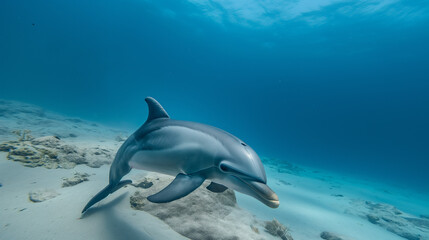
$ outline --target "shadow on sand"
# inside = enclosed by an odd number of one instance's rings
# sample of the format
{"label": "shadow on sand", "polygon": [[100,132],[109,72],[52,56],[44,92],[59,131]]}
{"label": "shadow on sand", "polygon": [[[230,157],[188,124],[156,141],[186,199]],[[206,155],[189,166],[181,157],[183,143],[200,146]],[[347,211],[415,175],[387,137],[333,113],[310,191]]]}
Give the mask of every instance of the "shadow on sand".
{"label": "shadow on sand", "polygon": [[92,215],[96,216],[99,215],[98,219],[99,217],[103,218],[105,225],[105,231],[102,235],[107,239],[115,240],[126,239],[149,240],[155,239],[146,233],[136,228],[123,220],[123,216],[121,216],[116,213],[115,206],[125,199],[128,193],[124,193],[117,197],[113,200],[106,204],[101,205],[92,207],[82,214],[81,219],[87,219]]}

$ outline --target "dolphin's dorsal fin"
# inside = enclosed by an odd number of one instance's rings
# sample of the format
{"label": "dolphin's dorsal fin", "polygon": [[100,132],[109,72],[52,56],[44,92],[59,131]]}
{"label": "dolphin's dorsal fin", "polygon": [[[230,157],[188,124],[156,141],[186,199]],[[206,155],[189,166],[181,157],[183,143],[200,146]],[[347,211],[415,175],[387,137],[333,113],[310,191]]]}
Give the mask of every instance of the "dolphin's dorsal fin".
{"label": "dolphin's dorsal fin", "polygon": [[148,117],[146,122],[148,122],[158,118],[170,118],[169,116],[160,103],[158,103],[155,99],[151,97],[147,97],[145,100],[148,106],[149,110],[149,112]]}

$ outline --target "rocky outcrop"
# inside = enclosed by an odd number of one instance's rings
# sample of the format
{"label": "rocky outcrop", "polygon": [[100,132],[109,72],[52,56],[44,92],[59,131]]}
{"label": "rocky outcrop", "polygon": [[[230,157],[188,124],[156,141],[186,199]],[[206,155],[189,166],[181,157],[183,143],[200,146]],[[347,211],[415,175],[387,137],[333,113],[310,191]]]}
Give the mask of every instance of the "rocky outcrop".
{"label": "rocky outcrop", "polygon": [[30,167],[37,167],[42,166],[49,169],[56,168],[63,168],[67,169],[72,168],[79,164],[85,164],[91,167],[99,167],[104,164],[110,164],[115,153],[111,150],[105,149],[97,147],[93,148],[80,148],[76,146],[67,144],[58,137],[56,136],[46,136],[38,138],[29,137],[30,135],[30,131],[24,131],[26,133],[25,137],[19,136],[17,140],[8,141],[0,144],[0,151],[8,152],[7,159],[20,162],[25,166]]}
{"label": "rocky outcrop", "polygon": [[[282,225],[277,221],[273,224],[262,221],[256,218],[248,212],[238,207],[237,205],[234,191],[229,189],[222,193],[213,193],[205,188],[210,182],[205,182],[202,186],[187,196],[169,203],[158,204],[149,202],[146,198],[150,195],[157,193],[171,182],[173,178],[162,175],[152,175],[136,182],[133,186],[138,186],[135,192],[130,198],[130,204],[133,209],[145,211],[157,217],[169,225],[177,232],[191,239],[205,240],[218,239],[277,239],[286,239],[290,240],[293,238],[284,238],[287,232],[287,228]],[[259,229],[266,229],[268,223],[270,232]]]}
{"label": "rocky outcrop", "polygon": [[274,236],[278,236],[279,237],[283,240],[293,240],[288,228],[280,223],[278,220],[274,219],[271,221],[267,221],[265,224],[265,230],[269,233]]}
{"label": "rocky outcrop", "polygon": [[408,240],[418,240],[429,239],[429,220],[427,219],[417,217],[403,212],[391,205],[382,203],[378,203],[370,201],[357,200],[352,202],[353,208],[348,210],[347,212],[357,215],[365,219],[371,223],[379,226]]}
{"label": "rocky outcrop", "polygon": [[336,235],[336,234],[329,232],[325,231],[321,233],[320,236],[322,239],[329,240],[344,240],[343,238]]}
{"label": "rocky outcrop", "polygon": [[67,178],[63,178],[62,188],[63,187],[68,187],[76,185],[85,181],[88,181],[89,174],[85,173],[75,173],[73,177]]}
{"label": "rocky outcrop", "polygon": [[132,184],[134,186],[138,188],[148,189],[149,188],[153,186],[153,183],[154,179],[146,178],[146,177],[142,179],[137,182]]}
{"label": "rocky outcrop", "polygon": [[40,189],[39,190],[35,190],[30,192],[29,195],[29,200],[36,203],[38,202],[42,202],[56,197],[60,194],[55,191],[56,190]]}

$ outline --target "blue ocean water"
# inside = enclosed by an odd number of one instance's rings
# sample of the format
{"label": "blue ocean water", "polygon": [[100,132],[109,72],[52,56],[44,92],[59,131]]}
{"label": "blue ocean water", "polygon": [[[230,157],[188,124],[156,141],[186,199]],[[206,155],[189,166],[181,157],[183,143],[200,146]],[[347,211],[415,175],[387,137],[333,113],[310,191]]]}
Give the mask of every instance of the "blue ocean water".
{"label": "blue ocean water", "polygon": [[162,103],[172,118],[207,123],[224,129],[243,139],[261,155],[296,163],[384,181],[406,187],[428,192],[429,152],[429,7],[428,1],[382,0],[352,2],[339,0],[315,1],[150,1],[146,0],[106,1],[2,0],[0,4],[0,98],[17,100],[36,104],[58,112],[133,130],[145,121],[147,113],[144,98],[151,95]]}

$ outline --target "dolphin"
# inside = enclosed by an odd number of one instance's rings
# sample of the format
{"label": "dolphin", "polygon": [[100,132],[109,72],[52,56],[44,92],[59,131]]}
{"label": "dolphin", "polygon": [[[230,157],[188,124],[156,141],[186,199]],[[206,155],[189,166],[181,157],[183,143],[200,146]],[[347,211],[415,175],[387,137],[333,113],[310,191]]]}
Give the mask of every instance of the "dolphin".
{"label": "dolphin", "polygon": [[149,109],[148,117],[145,123],[125,141],[119,149],[111,166],[109,176],[109,184],[91,199],[84,208],[82,213],[95,204],[120,188],[132,182],[131,180],[121,180],[132,168],[146,170],[174,176],[176,177],[170,184],[159,192],[146,198],[151,202],[158,203],[170,202],[186,196],[197,188],[206,180],[212,181],[206,188],[213,192],[222,192],[229,188],[253,197],[272,208],[277,208],[279,204],[278,196],[266,185],[267,181],[265,170],[260,159],[254,150],[241,140],[229,133],[211,126],[195,122],[172,120],[162,106],[154,98],[148,97],[145,100]]}

